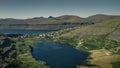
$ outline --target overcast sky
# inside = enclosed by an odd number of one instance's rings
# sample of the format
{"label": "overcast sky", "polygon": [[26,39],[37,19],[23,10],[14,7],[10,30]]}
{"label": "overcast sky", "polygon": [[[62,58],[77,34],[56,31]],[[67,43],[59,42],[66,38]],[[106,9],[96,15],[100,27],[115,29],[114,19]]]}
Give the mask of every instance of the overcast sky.
{"label": "overcast sky", "polygon": [[120,0],[0,0],[0,18],[19,18],[23,19],[26,18],[39,17],[43,16],[45,17],[52,16],[57,17],[55,16],[68,15],[76,15],[82,17],[87,17],[91,15],[100,14],[118,15],[120,15]]}

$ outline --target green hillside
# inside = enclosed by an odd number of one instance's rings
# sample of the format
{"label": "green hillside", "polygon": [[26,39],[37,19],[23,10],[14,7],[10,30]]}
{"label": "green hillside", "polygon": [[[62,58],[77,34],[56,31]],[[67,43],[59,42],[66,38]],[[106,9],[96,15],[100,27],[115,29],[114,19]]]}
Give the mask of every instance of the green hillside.
{"label": "green hillside", "polygon": [[[46,63],[42,61],[36,61],[32,56],[31,51],[34,46],[33,44],[38,41],[49,41],[63,43],[70,44],[72,44],[70,45],[79,50],[90,52],[91,54],[86,61],[87,63],[88,61],[88,65],[83,66],[79,66],[78,64],[78,68],[118,68],[120,67],[119,63],[120,65],[120,17],[114,16],[116,17],[111,16],[101,15],[94,15],[96,16],[89,17],[86,19],[87,22],[87,20],[97,21],[95,24],[90,25],[86,25],[78,27],[73,27],[50,33],[43,38],[38,38],[39,35],[28,35],[27,37],[23,38],[22,37],[26,36],[26,34],[22,36],[21,35],[17,37],[11,37],[8,35],[4,34],[0,34],[0,67],[5,68],[10,68],[15,66],[18,68],[28,68],[26,67],[33,68],[40,68],[38,67],[44,68],[48,68],[48,66],[46,66]],[[66,16],[55,17],[57,18],[51,17],[48,18],[49,22],[52,22],[55,24],[55,21],[58,20],[60,21],[58,22],[65,22],[74,23],[80,21],[85,21],[85,20],[84,18],[79,19],[79,17],[64,15]],[[42,19],[42,20],[45,18],[34,18],[34,22],[35,21]],[[56,20],[52,21],[54,20],[51,21],[51,19],[56,19]],[[19,27],[21,25],[17,23]],[[46,27],[42,25],[44,28]],[[53,25],[57,27],[59,26]],[[99,23],[98,20],[98,18],[99,19]],[[35,22],[34,24],[36,24]],[[52,38],[51,36],[52,34]],[[94,19],[96,20],[93,20]],[[54,27],[53,28],[54,30]]]}
{"label": "green hillside", "polygon": [[117,19],[113,19],[99,23],[92,25],[85,26],[79,27],[74,28],[66,29],[59,31],[59,33],[58,38],[54,39],[55,42],[65,43],[73,45],[76,49],[90,52],[92,54],[89,56],[88,63],[89,64],[91,65],[81,66],[79,67],[78,65],[78,68],[118,68],[120,67],[119,63],[120,61],[120,57],[119,59],[120,55],[120,18],[115,18]]}
{"label": "green hillside", "polygon": [[[115,46],[116,47],[120,46],[119,43],[120,45],[120,18],[115,18],[117,19],[113,19],[105,22],[92,25],[80,27],[72,28],[74,29],[68,29],[62,30],[58,33],[61,33],[58,35],[60,35],[57,40],[55,38],[55,41],[59,42],[57,41],[59,41],[63,43],[69,43],[73,45],[77,48],[81,50],[81,49],[86,50],[103,49],[101,48],[110,49],[108,48],[113,49],[111,48]],[[81,46],[80,48],[78,44],[81,43],[79,42],[84,43],[82,44],[86,47]],[[110,46],[107,46],[108,45]]]}
{"label": "green hillside", "polygon": [[85,20],[94,22],[99,23],[113,19],[118,18],[120,18],[118,14],[118,16],[116,15],[111,15],[99,14],[95,14],[97,15],[90,16]]}
{"label": "green hillside", "polygon": [[113,39],[113,38],[119,40],[120,40],[120,38],[117,36],[120,36],[120,18],[116,19],[113,19],[102,23],[94,24],[96,25],[85,26],[77,28],[74,28],[76,29],[69,31],[71,32],[67,32],[63,31],[64,32],[61,36],[61,37],[65,37],[74,38],[76,36],[77,36],[81,37],[79,36],[84,37],[97,36],[101,36],[105,35],[109,36],[107,37]]}

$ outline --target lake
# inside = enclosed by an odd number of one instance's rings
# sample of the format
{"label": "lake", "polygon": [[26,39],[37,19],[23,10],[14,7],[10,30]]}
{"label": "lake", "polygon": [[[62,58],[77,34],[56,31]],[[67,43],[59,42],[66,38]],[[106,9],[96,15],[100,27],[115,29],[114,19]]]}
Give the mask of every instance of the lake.
{"label": "lake", "polygon": [[1,28],[0,33],[11,34],[36,34],[43,33],[52,32],[56,30],[30,30],[18,29],[10,29],[12,30],[7,29],[3,29],[3,31]]}
{"label": "lake", "polygon": [[77,65],[83,65],[85,61],[89,55],[89,53],[87,52],[79,51],[74,48],[70,45],[66,44],[62,44],[50,42],[41,41],[43,42],[40,42],[36,43],[35,49],[34,47],[32,54],[34,59],[35,58],[37,60],[44,61],[48,64],[46,65],[49,65],[49,68],[77,68]]}
{"label": "lake", "polygon": [[[48,66],[49,64],[49,68],[77,68],[77,65],[82,65],[86,64],[84,63],[89,55],[89,53],[87,52],[79,51],[77,50],[73,47],[71,45],[65,44],[56,43],[52,42],[47,42],[43,41],[41,42],[37,42],[35,47],[33,48],[32,53],[33,58],[34,58],[39,61],[43,61],[47,63]],[[44,33],[51,32],[54,30],[0,30],[0,33],[13,34],[31,34]]]}

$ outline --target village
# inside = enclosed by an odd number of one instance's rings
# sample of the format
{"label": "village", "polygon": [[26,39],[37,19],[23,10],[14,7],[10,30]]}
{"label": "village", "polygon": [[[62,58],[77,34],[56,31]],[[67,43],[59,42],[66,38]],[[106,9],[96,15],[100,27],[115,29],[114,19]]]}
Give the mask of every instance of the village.
{"label": "village", "polygon": [[47,33],[34,34],[23,34],[18,37],[22,39],[27,38],[34,37],[38,39],[42,39],[51,38],[58,38],[59,32],[49,32]]}

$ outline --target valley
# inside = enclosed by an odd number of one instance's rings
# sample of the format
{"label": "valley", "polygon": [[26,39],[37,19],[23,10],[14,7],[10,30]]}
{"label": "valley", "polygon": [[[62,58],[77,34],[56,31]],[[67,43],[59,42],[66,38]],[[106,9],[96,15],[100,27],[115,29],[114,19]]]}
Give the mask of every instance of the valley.
{"label": "valley", "polygon": [[[77,68],[119,68],[120,66],[120,43],[120,17],[118,16],[99,15],[95,15],[93,16],[86,18],[88,19],[83,19],[83,17],[81,21],[81,17],[78,21],[78,17],[72,17],[72,18],[68,16],[59,17],[56,19],[60,18],[62,22],[69,22],[67,23],[62,24],[63,27],[61,27],[61,24],[60,22],[50,22],[50,20],[53,20],[57,18],[52,18],[44,20],[44,21],[49,20],[49,24],[53,23],[52,24],[52,26],[50,27],[46,25],[41,25],[39,22],[40,26],[34,22],[35,26],[32,26],[34,24],[31,22],[26,24],[30,24],[32,25],[28,28],[31,29],[36,30],[34,29],[41,30],[48,30],[48,31],[47,33],[40,33],[34,34],[36,33],[30,34],[29,33],[23,34],[9,34],[0,33],[0,67],[3,68],[14,68],[15,65],[18,68],[41,68],[49,68],[49,64],[48,64],[44,61],[39,61],[34,58],[33,59],[32,52],[36,45],[34,44],[37,42],[41,41],[52,42],[62,44],[61,46],[64,46],[65,44],[69,44],[69,46],[72,46],[75,50],[80,51],[82,51],[90,53],[90,54],[86,59],[84,62],[86,64],[80,65],[78,63]],[[9,23],[5,23],[5,21],[4,20],[4,25],[7,27],[0,27],[2,31],[2,29],[10,29],[8,28],[14,29],[18,28],[23,30],[24,28],[27,29],[26,26],[23,28],[24,25],[18,27],[20,24],[16,23],[10,23],[12,25],[7,26]],[[50,33],[49,30],[58,30]],[[86,24],[82,24],[81,22],[86,23],[84,22],[88,22]],[[33,28],[37,26],[42,28]],[[0,22],[0,24],[3,24],[3,22]],[[60,28],[55,28],[59,26],[60,26]],[[56,26],[56,23],[57,23],[58,26]],[[18,24],[17,27],[16,26],[16,24]],[[63,59],[59,59],[59,61],[61,60]],[[41,47],[43,43],[44,44],[43,42],[41,45]],[[39,18],[36,19],[39,20]],[[57,21],[59,20],[54,20]],[[16,28],[12,28],[13,27],[14,27]],[[74,59],[76,58],[71,58]]]}

